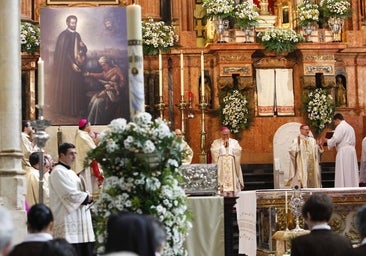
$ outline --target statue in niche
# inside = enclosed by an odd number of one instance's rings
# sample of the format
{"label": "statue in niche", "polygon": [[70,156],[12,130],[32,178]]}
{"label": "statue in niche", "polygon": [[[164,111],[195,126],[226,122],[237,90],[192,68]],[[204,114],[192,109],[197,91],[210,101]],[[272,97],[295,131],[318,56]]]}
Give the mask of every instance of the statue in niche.
{"label": "statue in niche", "polygon": [[[205,96],[205,101],[208,105],[209,108],[212,108],[212,88],[211,79],[208,73],[205,70],[204,75]],[[199,90],[198,93],[199,97],[199,101],[201,101],[201,94],[202,90],[201,88],[202,84],[201,81],[201,77],[200,75],[199,82],[199,87],[198,85]]]}
{"label": "statue in niche", "polygon": [[337,75],[336,78],[336,95],[335,100],[337,108],[338,107],[342,107],[347,106],[347,94],[346,79],[344,75]]}

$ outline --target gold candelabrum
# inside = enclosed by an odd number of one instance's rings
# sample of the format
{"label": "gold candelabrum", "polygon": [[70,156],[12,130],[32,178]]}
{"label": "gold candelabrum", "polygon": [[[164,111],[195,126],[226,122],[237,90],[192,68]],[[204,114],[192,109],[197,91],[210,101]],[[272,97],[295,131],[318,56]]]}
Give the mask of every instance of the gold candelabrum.
{"label": "gold candelabrum", "polygon": [[201,110],[201,125],[200,144],[201,152],[199,156],[199,159],[200,163],[205,164],[207,164],[207,153],[205,152],[206,142],[206,134],[207,134],[205,130],[205,112],[207,108],[208,104],[206,101],[204,96],[202,94],[201,96],[201,100],[199,106]]}
{"label": "gold candelabrum", "polygon": [[176,104],[177,107],[179,107],[181,114],[181,130],[184,135],[185,135],[186,128],[185,121],[186,121],[185,114],[187,105],[184,98],[184,95],[181,95],[181,98],[179,104]]}
{"label": "gold candelabrum", "polygon": [[39,203],[43,203],[44,202],[43,191],[43,186],[44,180],[43,182],[44,166],[44,152],[43,148],[45,147],[46,142],[49,138],[49,135],[46,133],[45,129],[51,125],[51,123],[49,120],[45,120],[43,116],[43,107],[41,106],[37,106],[38,108],[38,119],[34,121],[32,121],[32,125],[36,130],[34,136],[37,147],[38,145],[39,152],[38,150],[39,158]]}
{"label": "gold candelabrum", "polygon": [[166,105],[163,100],[163,96],[159,96],[159,100],[158,104],[155,105],[159,112],[159,116],[163,121],[164,117],[164,112]]}

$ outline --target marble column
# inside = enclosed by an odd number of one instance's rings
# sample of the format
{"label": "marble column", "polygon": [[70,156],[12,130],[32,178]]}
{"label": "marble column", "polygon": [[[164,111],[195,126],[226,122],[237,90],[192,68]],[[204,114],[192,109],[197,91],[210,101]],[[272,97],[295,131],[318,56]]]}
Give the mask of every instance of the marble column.
{"label": "marble column", "polygon": [[11,211],[16,229],[16,235],[14,242],[21,242],[26,234],[26,214],[24,209],[25,203],[25,179],[21,164],[22,153],[21,150],[21,97],[21,69],[20,46],[19,36],[20,26],[20,1],[16,1],[0,0],[0,24],[2,24],[2,32],[0,35],[0,56],[2,60],[0,63],[0,77],[2,78],[0,100],[0,203]]}

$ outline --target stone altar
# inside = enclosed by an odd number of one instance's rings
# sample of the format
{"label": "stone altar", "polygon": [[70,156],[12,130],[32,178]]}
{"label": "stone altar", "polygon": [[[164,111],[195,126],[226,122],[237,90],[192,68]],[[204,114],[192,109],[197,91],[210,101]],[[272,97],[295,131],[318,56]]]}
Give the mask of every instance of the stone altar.
{"label": "stone altar", "polygon": [[[288,196],[288,203],[293,192],[291,189],[275,189],[273,190],[257,190],[256,195],[257,199],[256,218],[257,255],[261,256],[268,255],[276,255],[276,242],[273,236],[277,231],[285,231],[287,226],[289,230],[295,228],[295,220],[291,213],[290,207],[286,216],[285,197],[286,191]],[[329,223],[333,230],[349,239],[354,244],[360,243],[358,232],[354,224],[355,214],[359,207],[366,203],[366,190],[363,188],[308,188],[300,190],[305,202],[311,193],[319,192],[328,194],[332,198],[334,205],[334,211],[331,219]],[[303,219],[300,217],[300,226],[305,229]],[[242,196],[239,192],[239,197]]]}

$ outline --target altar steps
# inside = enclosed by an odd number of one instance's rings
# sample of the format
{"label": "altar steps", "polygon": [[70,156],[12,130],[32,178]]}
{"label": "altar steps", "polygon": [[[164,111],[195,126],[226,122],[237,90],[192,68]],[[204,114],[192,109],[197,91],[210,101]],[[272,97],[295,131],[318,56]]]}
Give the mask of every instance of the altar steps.
{"label": "altar steps", "polygon": [[[274,189],[273,172],[273,164],[241,164],[243,175],[245,186],[244,191],[250,190],[269,189]],[[321,162],[322,174],[321,172],[322,180],[322,187],[327,188],[334,187],[335,167],[335,162]]]}

